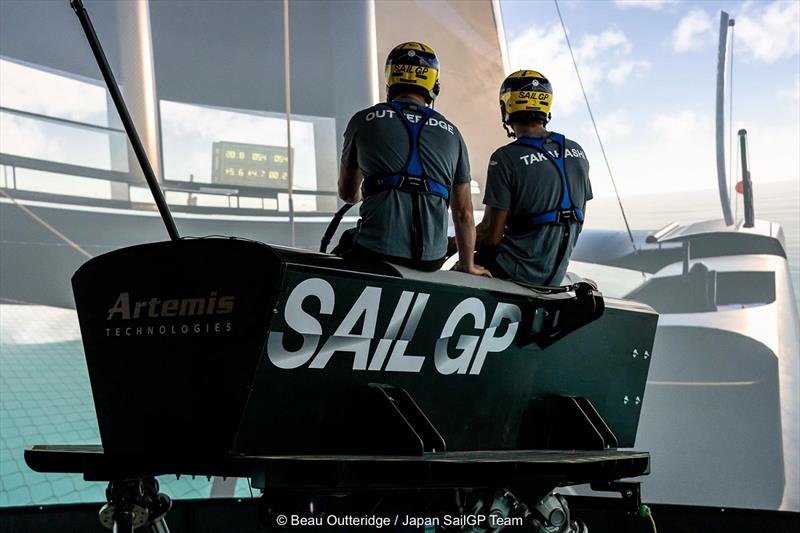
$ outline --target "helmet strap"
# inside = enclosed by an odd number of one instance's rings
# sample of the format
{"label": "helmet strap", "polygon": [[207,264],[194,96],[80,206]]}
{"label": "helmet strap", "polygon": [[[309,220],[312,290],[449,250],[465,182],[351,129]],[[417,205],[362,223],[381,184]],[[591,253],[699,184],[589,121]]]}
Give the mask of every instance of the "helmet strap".
{"label": "helmet strap", "polygon": [[512,128],[509,128],[508,124],[504,122],[503,125],[504,130],[505,128],[506,133],[509,138],[516,138],[516,134],[514,132]]}

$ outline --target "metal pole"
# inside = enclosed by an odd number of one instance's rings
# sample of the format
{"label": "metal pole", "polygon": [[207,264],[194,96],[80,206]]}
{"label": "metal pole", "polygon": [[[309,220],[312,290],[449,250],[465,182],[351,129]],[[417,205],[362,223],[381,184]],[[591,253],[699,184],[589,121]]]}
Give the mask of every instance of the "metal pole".
{"label": "metal pole", "polygon": [[70,4],[78,17],[99,67],[137,158],[171,240],[176,240],[180,239],[178,231],[144,148],[122,96],[88,14],[81,0],[70,0]]}
{"label": "metal pole", "polygon": [[291,136],[291,85],[289,15],[289,0],[284,0],[283,4],[284,18],[284,56],[285,78],[285,102],[287,122],[287,153],[288,173],[287,177],[289,210],[290,234],[290,243],[293,248],[296,244],[293,197],[293,162]]}
{"label": "metal pole", "polygon": [[725,83],[724,79],[725,71],[728,27],[733,24],[733,20],[729,19],[729,15],[721,10],[717,72],[716,101],[716,146],[717,152],[716,156],[718,179],[719,194],[725,225],[733,225],[733,218],[727,188],[725,161],[724,134],[724,103]]}
{"label": "metal pole", "polygon": [[744,227],[750,228],[754,226],[754,213],[753,198],[752,183],[749,170],[747,156],[747,144],[746,139],[747,133],[745,129],[740,129],[738,133],[740,141],[740,145],[742,168],[743,196],[744,210]]}

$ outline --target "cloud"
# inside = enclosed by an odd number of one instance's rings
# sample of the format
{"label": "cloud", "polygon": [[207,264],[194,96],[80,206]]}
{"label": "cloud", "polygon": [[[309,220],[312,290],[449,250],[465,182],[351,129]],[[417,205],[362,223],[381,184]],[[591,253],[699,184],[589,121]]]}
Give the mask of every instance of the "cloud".
{"label": "cloud", "polygon": [[667,6],[673,5],[678,3],[678,0],[615,0],[615,5],[619,8],[623,9],[634,8],[643,8],[655,11],[658,11]]}
{"label": "cloud", "polygon": [[711,123],[710,117],[704,117],[691,110],[679,110],[679,111],[667,114],[659,114],[654,116],[650,124],[650,128],[654,134],[663,140],[673,140],[686,136],[686,131],[691,131],[695,132],[699,129],[706,130]]}
{"label": "cloud", "polygon": [[0,59],[0,106],[78,121],[102,125],[108,125],[107,110],[106,89],[101,86],[19,64],[11,61]]}
{"label": "cloud", "polygon": [[[648,117],[636,117],[635,123],[624,110],[601,119],[598,125],[613,169],[618,188],[624,195],[652,193],[658,191],[677,191],[693,189],[710,189],[716,185],[713,121],[711,115],[705,115],[689,109],[683,109],[668,113],[652,115]],[[597,154],[591,159],[596,196],[605,196],[613,193],[595,140],[588,138],[585,146],[588,154]]]}
{"label": "cloud", "polygon": [[95,168],[108,169],[112,168],[109,136],[101,132],[76,128],[72,126],[54,123],[4,113],[0,115],[0,152],[39,159]]}
{"label": "cloud", "polygon": [[[749,165],[754,182],[761,183],[771,181],[783,181],[790,180],[797,182],[800,177],[800,162],[797,156],[797,147],[800,143],[800,124],[796,120],[781,124],[772,124],[755,121],[742,122],[734,124],[734,132],[743,127],[747,129],[750,159]],[[734,158],[738,156],[737,147],[733,146]],[[734,176],[737,180],[741,179],[741,174]]]}
{"label": "cloud", "polygon": [[691,11],[680,20],[672,35],[672,43],[673,49],[677,52],[686,52],[702,48],[703,44],[708,41],[707,37],[711,36],[712,25],[712,21],[708,14],[702,10],[697,9]]}
{"label": "cloud", "polygon": [[[623,109],[616,109],[598,117],[598,127],[601,137],[604,141],[608,141],[609,139],[620,140],[628,137],[633,130],[633,122],[628,112]],[[594,136],[594,130],[591,128],[587,128],[586,137]]]}
{"label": "cloud", "polygon": [[800,2],[794,1],[775,1],[768,5],[746,2],[736,17],[735,29],[737,46],[741,43],[745,60],[773,63],[781,59],[794,56],[800,54]]}
{"label": "cloud", "polygon": [[620,85],[626,81],[633,73],[642,73],[650,69],[650,62],[643,60],[626,60],[611,68],[607,75],[607,79],[612,83],[616,85]]}
{"label": "cloud", "polygon": [[[599,117],[598,125],[619,189],[624,196],[638,194],[714,189],[717,185],[714,112],[684,109],[642,117],[629,115],[625,109],[619,109],[606,116]],[[750,164],[754,179],[761,183],[772,181],[797,180],[800,172],[796,146],[800,144],[800,125],[795,121],[779,124],[741,118],[734,123],[733,160],[734,164],[732,180],[740,180],[741,174],[735,170],[738,159],[738,140],[734,133],[744,126],[748,131]],[[592,165],[592,178],[595,195],[601,197],[613,194],[594,134],[586,129],[583,144]],[[726,142],[726,162],[730,156]]]}
{"label": "cloud", "polygon": [[[535,69],[546,75],[553,85],[554,91],[553,113],[556,117],[560,114],[566,116],[578,109],[583,99],[566,42],[560,25],[555,24],[549,27],[533,26],[523,33],[509,40],[509,54],[512,70],[523,69]],[[647,70],[650,66],[649,61],[631,57],[632,47],[624,32],[613,27],[597,34],[588,34],[573,42],[573,48],[587,94],[595,93],[604,80],[614,84],[621,84],[632,76]]]}
{"label": "cloud", "polygon": [[0,116],[0,151],[10,154],[57,161],[64,161],[66,154],[62,146],[52,132],[45,131],[45,123],[35,121],[5,113]]}

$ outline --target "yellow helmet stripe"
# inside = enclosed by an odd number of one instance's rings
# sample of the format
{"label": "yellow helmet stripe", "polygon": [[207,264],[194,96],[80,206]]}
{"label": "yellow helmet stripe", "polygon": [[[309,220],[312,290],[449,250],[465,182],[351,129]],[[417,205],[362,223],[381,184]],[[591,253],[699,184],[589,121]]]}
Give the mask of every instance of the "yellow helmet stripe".
{"label": "yellow helmet stripe", "polygon": [[387,85],[393,85],[399,83],[403,83],[417,85],[423,87],[431,92],[438,78],[438,71],[430,67],[399,64],[393,64],[387,66],[385,74]]}

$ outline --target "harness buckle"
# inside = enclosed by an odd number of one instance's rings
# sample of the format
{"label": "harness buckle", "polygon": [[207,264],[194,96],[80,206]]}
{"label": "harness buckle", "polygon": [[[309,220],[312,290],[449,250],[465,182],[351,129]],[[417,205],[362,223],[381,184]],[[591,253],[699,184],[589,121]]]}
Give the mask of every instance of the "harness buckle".
{"label": "harness buckle", "polygon": [[573,208],[569,209],[562,209],[557,212],[557,218],[556,223],[563,222],[579,221],[579,217]]}
{"label": "harness buckle", "polygon": [[423,177],[418,176],[402,175],[398,188],[399,190],[422,192],[430,192],[428,180]]}

